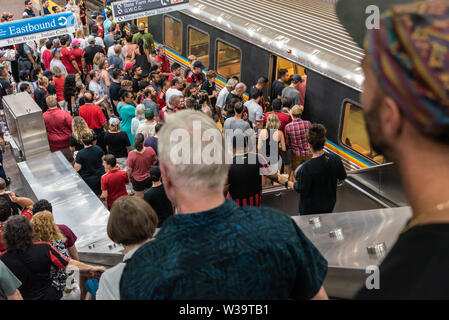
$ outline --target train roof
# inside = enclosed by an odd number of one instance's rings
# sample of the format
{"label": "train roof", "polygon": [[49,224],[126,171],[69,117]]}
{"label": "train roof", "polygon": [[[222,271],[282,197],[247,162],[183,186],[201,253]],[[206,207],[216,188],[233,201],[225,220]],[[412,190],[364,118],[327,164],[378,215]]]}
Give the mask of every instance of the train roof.
{"label": "train roof", "polygon": [[265,49],[277,55],[297,63],[306,68],[317,72],[355,89],[360,92],[364,78],[360,63],[363,57],[363,51],[352,39],[343,27],[336,16],[334,0],[293,0],[285,2],[270,0],[190,0],[190,8],[180,11],[185,14]]}

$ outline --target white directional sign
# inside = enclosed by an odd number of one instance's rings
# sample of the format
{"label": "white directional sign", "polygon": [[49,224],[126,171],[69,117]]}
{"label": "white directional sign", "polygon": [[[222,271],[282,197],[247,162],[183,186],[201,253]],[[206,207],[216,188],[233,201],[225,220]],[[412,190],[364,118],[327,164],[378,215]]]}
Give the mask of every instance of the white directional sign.
{"label": "white directional sign", "polygon": [[169,12],[181,10],[189,8],[189,0],[124,0],[126,1],[114,2],[112,4],[112,10],[115,21],[120,22],[161,14]]}

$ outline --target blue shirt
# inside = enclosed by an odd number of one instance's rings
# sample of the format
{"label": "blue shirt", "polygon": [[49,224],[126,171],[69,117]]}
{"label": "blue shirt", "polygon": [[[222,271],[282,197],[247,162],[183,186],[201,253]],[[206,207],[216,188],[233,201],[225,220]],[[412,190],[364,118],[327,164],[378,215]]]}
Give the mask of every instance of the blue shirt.
{"label": "blue shirt", "polygon": [[321,287],[327,272],[327,262],[289,216],[272,208],[238,207],[232,200],[227,200],[224,204],[212,210],[193,214],[178,214],[167,219],[154,240],[141,247],[127,263],[120,281],[120,299],[216,299],[220,300],[237,299],[263,300],[278,299],[309,299],[315,296]]}

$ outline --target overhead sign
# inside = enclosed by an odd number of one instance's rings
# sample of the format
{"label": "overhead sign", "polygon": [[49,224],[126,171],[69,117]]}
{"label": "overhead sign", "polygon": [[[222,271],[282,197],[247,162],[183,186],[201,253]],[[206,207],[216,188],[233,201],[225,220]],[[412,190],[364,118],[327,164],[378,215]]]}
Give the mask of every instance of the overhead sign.
{"label": "overhead sign", "polygon": [[0,47],[12,45],[45,38],[52,37],[75,32],[75,22],[73,13],[69,12],[64,13],[49,15],[41,17],[31,18],[0,24]]}
{"label": "overhead sign", "polygon": [[124,0],[126,1],[112,2],[112,10],[115,22],[121,22],[141,18],[165,13],[184,9],[188,8],[189,4],[189,0]]}

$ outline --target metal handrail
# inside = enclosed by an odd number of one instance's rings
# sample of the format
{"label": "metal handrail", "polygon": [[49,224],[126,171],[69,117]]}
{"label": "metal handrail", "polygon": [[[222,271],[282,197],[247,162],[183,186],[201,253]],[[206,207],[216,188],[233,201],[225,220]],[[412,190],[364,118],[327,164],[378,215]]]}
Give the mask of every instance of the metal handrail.
{"label": "metal handrail", "polygon": [[357,169],[347,172],[347,175],[354,175],[369,172],[375,171],[384,167],[394,165],[394,162],[389,162],[387,163],[386,163],[378,165],[372,167]]}

